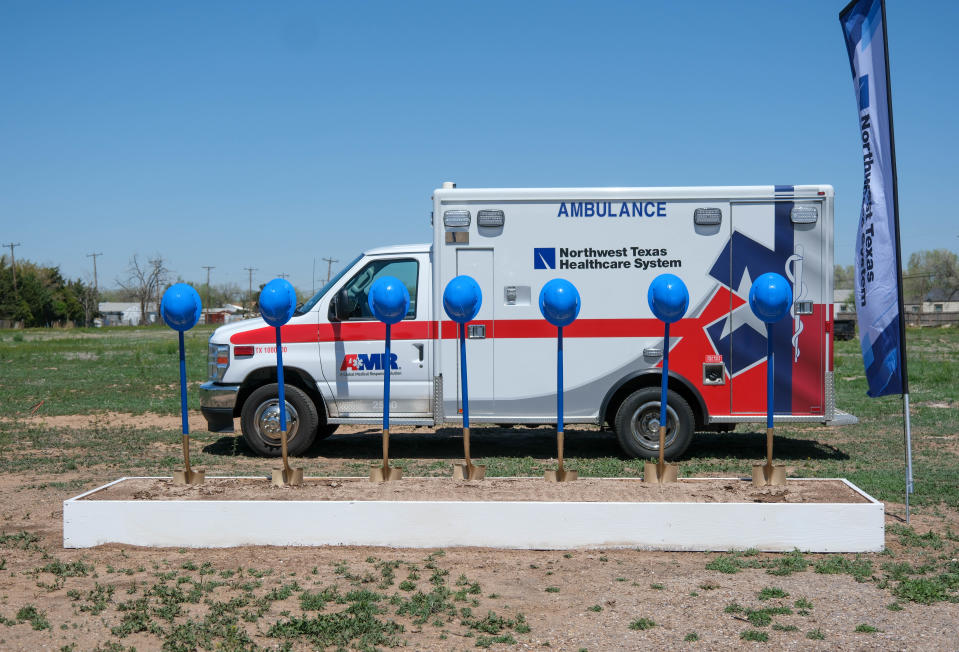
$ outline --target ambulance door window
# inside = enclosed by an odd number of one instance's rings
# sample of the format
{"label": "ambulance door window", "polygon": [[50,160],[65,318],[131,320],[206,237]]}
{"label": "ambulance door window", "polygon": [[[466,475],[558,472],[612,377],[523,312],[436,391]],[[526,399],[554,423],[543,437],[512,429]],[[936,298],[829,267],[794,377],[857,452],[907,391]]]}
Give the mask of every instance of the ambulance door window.
{"label": "ambulance door window", "polygon": [[[368,303],[369,291],[374,281],[383,276],[393,276],[400,280],[406,287],[410,295],[410,306],[405,319],[410,320],[416,319],[417,294],[418,262],[413,259],[391,259],[373,261],[366,265],[351,279],[346,283],[341,291],[346,293],[353,308],[346,320],[350,321],[375,320]],[[330,317],[332,322],[333,315],[331,306]]]}

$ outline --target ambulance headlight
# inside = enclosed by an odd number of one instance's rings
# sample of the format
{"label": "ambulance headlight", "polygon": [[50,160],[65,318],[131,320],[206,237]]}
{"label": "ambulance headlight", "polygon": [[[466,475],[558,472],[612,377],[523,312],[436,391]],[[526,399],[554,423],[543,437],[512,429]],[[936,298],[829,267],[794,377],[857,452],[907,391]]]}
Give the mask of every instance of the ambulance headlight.
{"label": "ambulance headlight", "polygon": [[456,228],[469,227],[471,222],[470,212],[468,210],[454,209],[456,210],[445,210],[443,218],[445,227],[450,228]]}
{"label": "ambulance headlight", "polygon": [[694,224],[700,226],[711,226],[720,225],[722,221],[722,213],[720,208],[712,207],[707,208],[696,208],[694,211]]}
{"label": "ambulance headlight", "polygon": [[505,220],[505,215],[503,210],[487,210],[478,210],[477,217],[478,226],[494,228],[503,227]]}

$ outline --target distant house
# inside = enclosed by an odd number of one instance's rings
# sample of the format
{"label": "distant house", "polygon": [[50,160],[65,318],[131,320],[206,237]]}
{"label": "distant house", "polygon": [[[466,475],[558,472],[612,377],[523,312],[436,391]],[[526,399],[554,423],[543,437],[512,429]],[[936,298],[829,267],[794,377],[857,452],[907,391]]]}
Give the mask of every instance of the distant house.
{"label": "distant house", "polygon": [[855,318],[855,307],[851,299],[853,293],[853,289],[834,289],[833,294],[833,304],[834,318],[845,319]]}
{"label": "distant house", "polygon": [[[136,326],[141,325],[141,310],[139,302],[100,302],[99,307],[103,326]],[[158,311],[155,303],[149,303],[146,307],[148,324],[156,323],[158,316]]]}
{"label": "distant house", "polygon": [[220,324],[229,323],[242,320],[243,307],[231,304],[227,304],[218,308],[210,308],[202,310],[203,317],[202,318],[203,323],[212,324]]}
{"label": "distant house", "polygon": [[928,313],[959,313],[959,292],[947,292],[941,289],[933,289],[925,295],[924,299],[921,303],[914,300],[905,302],[904,309],[907,314]]}

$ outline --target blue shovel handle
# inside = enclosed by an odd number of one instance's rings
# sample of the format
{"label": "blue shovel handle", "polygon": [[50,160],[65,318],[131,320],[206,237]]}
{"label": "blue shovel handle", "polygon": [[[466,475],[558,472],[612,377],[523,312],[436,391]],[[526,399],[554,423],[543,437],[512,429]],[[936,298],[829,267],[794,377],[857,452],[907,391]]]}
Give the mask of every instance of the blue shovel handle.
{"label": "blue shovel handle", "polygon": [[773,323],[767,323],[766,327],[767,329],[767,429],[773,429],[774,411],[774,381],[775,377],[774,372],[773,337]]}
{"label": "blue shovel handle", "polygon": [[385,346],[385,356],[383,365],[384,369],[384,394],[383,417],[383,428],[386,432],[389,428],[390,383],[391,369],[391,325],[386,323]]}
{"label": "blue shovel handle", "polygon": [[563,328],[558,326],[557,349],[557,431],[561,434],[564,430],[564,425],[563,416],[564,412],[563,401]]}
{"label": "blue shovel handle", "polygon": [[285,388],[282,353],[281,327],[276,325],[275,330],[278,391],[278,395],[281,431],[287,431],[286,411],[285,406]]}
{"label": "blue shovel handle", "polygon": [[465,346],[466,334],[466,328],[465,323],[460,323],[460,356],[462,399],[462,419],[463,427],[467,428],[469,424],[468,392],[467,377],[466,344]]}
{"label": "blue shovel handle", "polygon": [[188,411],[187,404],[187,389],[186,376],[185,355],[184,334],[182,330],[178,332],[179,338],[179,364],[181,409],[182,431],[182,435],[189,435]]}
{"label": "blue shovel handle", "polygon": [[670,337],[669,332],[670,322],[665,322],[665,330],[663,352],[663,363],[662,370],[660,412],[660,427],[667,427],[667,402],[668,380],[668,368],[669,346]]}

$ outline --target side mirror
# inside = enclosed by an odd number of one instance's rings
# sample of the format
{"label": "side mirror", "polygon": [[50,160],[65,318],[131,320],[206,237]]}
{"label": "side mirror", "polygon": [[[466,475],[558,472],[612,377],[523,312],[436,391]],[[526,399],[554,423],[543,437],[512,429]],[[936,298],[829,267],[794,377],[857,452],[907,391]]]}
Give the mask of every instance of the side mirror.
{"label": "side mirror", "polygon": [[338,292],[333,301],[333,313],[336,321],[346,321],[351,317],[355,309],[355,303],[352,299],[347,290],[343,289]]}

